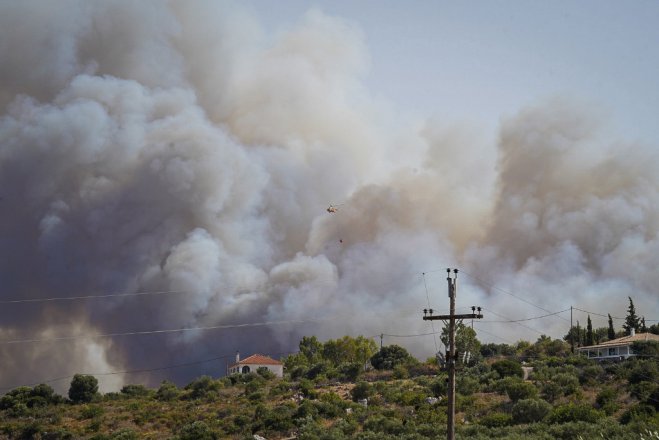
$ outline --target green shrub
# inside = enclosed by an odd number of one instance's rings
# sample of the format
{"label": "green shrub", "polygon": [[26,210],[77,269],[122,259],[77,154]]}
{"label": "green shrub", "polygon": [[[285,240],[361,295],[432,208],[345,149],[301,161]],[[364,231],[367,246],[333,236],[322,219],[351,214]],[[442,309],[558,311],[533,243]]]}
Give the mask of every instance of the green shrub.
{"label": "green shrub", "polygon": [[549,423],[558,424],[581,421],[589,423],[594,423],[598,420],[603,417],[602,413],[596,410],[587,404],[580,404],[568,403],[570,404],[561,405],[554,408],[549,417]]}
{"label": "green shrub", "polygon": [[491,365],[491,369],[497,372],[501,378],[510,377],[516,377],[523,378],[523,370],[521,364],[511,360],[505,359],[495,362]]}
{"label": "green shrub", "polygon": [[590,385],[594,386],[600,383],[604,376],[604,368],[599,365],[590,365],[583,368],[579,377],[579,381],[584,384]]}
{"label": "green shrub", "polygon": [[306,372],[304,377],[312,380],[317,378],[320,376],[325,376],[327,372],[331,370],[331,365],[327,362],[321,361],[311,366]]}
{"label": "green shrub", "polygon": [[407,366],[400,364],[402,365],[396,365],[393,370],[393,378],[396,379],[405,379],[409,377],[409,373],[407,368],[405,367]]}
{"label": "green shrub", "polygon": [[537,388],[532,383],[526,382],[514,377],[507,377],[507,378],[500,380],[496,387],[498,391],[507,394],[510,399],[514,402],[516,402],[522,399],[529,399],[537,397],[538,392]]}
{"label": "green shrub", "polygon": [[267,380],[270,380],[275,378],[276,377],[275,373],[266,367],[259,367],[256,372],[262,377]]}
{"label": "green shrub", "polygon": [[659,363],[654,360],[634,360],[632,363],[632,367],[629,373],[628,380],[630,384],[634,384],[647,381],[652,382],[659,382]]}
{"label": "green shrub", "polygon": [[413,359],[406,349],[397,345],[390,345],[384,347],[370,358],[370,362],[373,367],[378,370],[392,370],[395,366],[405,364]]}
{"label": "green shrub", "polygon": [[291,370],[288,370],[288,374],[289,374],[291,379],[295,380],[305,376],[308,370],[307,366],[300,365],[295,367]]}
{"label": "green shrub", "polygon": [[542,385],[541,390],[541,394],[543,399],[549,402],[553,402],[557,399],[563,395],[563,391],[560,385],[554,382],[547,382]]}
{"label": "green shrub", "polygon": [[184,426],[183,426],[178,435],[178,440],[216,440],[218,437],[216,433],[203,421],[196,421],[192,423]]}
{"label": "green shrub", "polygon": [[312,402],[308,400],[304,400],[298,407],[294,416],[294,417],[300,424],[300,421],[310,418],[315,418],[318,414],[318,409]]}
{"label": "green shrub", "polygon": [[271,397],[281,396],[288,395],[292,395],[292,384],[284,380],[283,380],[277,382],[270,388],[269,395]]}
{"label": "green shrub", "polygon": [[579,382],[577,377],[568,373],[560,373],[553,376],[552,381],[560,386],[562,394],[567,396],[575,393],[580,389]]}
{"label": "green shrub", "polygon": [[318,415],[326,419],[334,419],[338,417],[344,413],[344,409],[342,403],[338,402],[326,401],[320,401],[314,403],[318,411]]}
{"label": "green shrub", "polygon": [[456,382],[456,389],[457,393],[467,396],[479,391],[480,387],[480,383],[477,379],[469,376],[459,376]]}
{"label": "green shrub", "polygon": [[104,414],[104,410],[101,406],[95,405],[87,405],[82,408],[80,414],[80,418],[84,420],[85,419],[92,419],[100,416]]}
{"label": "green shrub", "polygon": [[173,382],[165,380],[161,384],[159,388],[156,393],[156,398],[161,401],[170,401],[176,399],[180,395],[180,391],[176,385]]}
{"label": "green shrub", "polygon": [[607,415],[611,415],[617,411],[619,406],[616,402],[618,394],[616,389],[609,387],[603,387],[599,392],[596,397],[596,403],[599,409],[603,410]]}
{"label": "green shrub", "polygon": [[190,390],[190,396],[192,399],[209,398],[217,397],[219,389],[221,389],[222,384],[218,381],[213,380],[210,376],[201,376],[189,384],[185,388],[186,390]]}
{"label": "green shrub", "polygon": [[95,377],[88,375],[76,374],[72,379],[68,393],[69,399],[74,403],[81,403],[92,402],[98,391],[98,382]]}
{"label": "green shrub", "polygon": [[286,432],[294,427],[293,419],[294,411],[291,407],[285,405],[275,406],[272,410],[267,411],[262,420],[263,425],[266,430],[278,432]]}
{"label": "green shrub", "polygon": [[632,422],[645,421],[652,419],[656,412],[653,406],[642,404],[637,404],[631,407],[621,416],[620,421],[624,425],[628,424]]}
{"label": "green shrub", "polygon": [[519,401],[512,407],[512,420],[516,423],[533,423],[542,421],[548,415],[552,408],[550,404],[543,400],[535,399],[524,399]]}
{"label": "green shrub", "polygon": [[351,390],[351,394],[352,400],[356,402],[356,401],[370,397],[372,393],[372,388],[370,384],[363,381],[356,384],[354,388]]}
{"label": "green shrub", "polygon": [[261,390],[265,387],[265,381],[263,380],[255,380],[246,384],[245,389],[245,394],[249,395],[250,394],[254,393]]}
{"label": "green shrub", "polygon": [[338,430],[345,436],[351,436],[355,434],[359,427],[358,422],[354,419],[340,419],[334,424],[333,429]]}
{"label": "green shrub", "polygon": [[110,438],[112,440],[138,440],[139,438],[138,434],[134,431],[128,428],[125,428],[113,433]]}
{"label": "green shrub", "polygon": [[251,392],[247,397],[250,402],[261,402],[265,401],[265,393],[261,391]]}
{"label": "green shrub", "polygon": [[364,422],[363,427],[364,431],[370,431],[378,433],[384,433],[394,435],[401,435],[404,431],[404,426],[401,420],[394,418],[381,415],[375,415],[370,417]]}
{"label": "green shrub", "polygon": [[644,402],[652,403],[650,397],[659,387],[657,383],[646,381],[634,383],[629,386],[629,390],[631,395],[638,399],[639,401]]}
{"label": "green shrub", "polygon": [[315,389],[315,384],[311,381],[307,379],[302,379],[299,383],[300,390],[303,396],[310,399],[314,399],[318,397],[318,393]]}
{"label": "green shrub", "polygon": [[346,362],[341,364],[340,364],[337,370],[339,374],[339,378],[344,381],[355,382],[362,372],[363,368],[361,364],[356,362]]}
{"label": "green shrub", "polygon": [[430,390],[435,397],[439,397],[447,395],[448,383],[448,378],[445,376],[440,376],[439,378],[432,382],[431,387],[430,385]]}
{"label": "green shrub", "polygon": [[480,418],[479,423],[484,426],[491,428],[509,426],[512,422],[512,416],[509,414],[497,412],[493,412],[484,416]]}
{"label": "green shrub", "polygon": [[122,387],[120,392],[125,395],[131,397],[144,397],[148,396],[152,394],[152,390],[151,390],[143,385],[130,384]]}

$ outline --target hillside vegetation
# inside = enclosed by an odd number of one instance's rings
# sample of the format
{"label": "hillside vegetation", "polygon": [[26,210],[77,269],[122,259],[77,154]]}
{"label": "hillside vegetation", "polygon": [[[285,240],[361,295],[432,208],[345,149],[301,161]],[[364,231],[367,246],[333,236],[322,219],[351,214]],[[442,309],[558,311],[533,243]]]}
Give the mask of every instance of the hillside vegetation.
{"label": "hillside vegetation", "polygon": [[[0,398],[0,439],[179,439],[253,439],[255,434],[268,439],[412,439],[442,438],[446,436],[446,374],[433,358],[421,363],[400,347],[392,344],[378,351],[370,339],[346,337],[322,343],[312,336],[300,341],[300,353],[285,358],[286,374],[282,380],[266,370],[216,379],[204,376],[181,388],[166,380],[156,390],[139,385],[126,385],[117,393],[98,394],[96,378],[79,375],[74,377],[67,397],[58,396],[49,385],[16,388]],[[651,344],[638,348],[644,355],[620,363],[601,364],[570,353],[566,342],[543,337],[534,343],[472,345],[476,350],[461,358],[457,384],[457,438],[462,439],[659,439],[659,346]]]}

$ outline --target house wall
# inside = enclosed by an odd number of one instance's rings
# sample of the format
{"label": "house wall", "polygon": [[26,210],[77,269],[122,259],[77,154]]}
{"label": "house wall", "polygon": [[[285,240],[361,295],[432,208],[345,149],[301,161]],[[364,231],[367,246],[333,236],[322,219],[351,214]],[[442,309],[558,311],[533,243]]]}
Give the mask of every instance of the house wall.
{"label": "house wall", "polygon": [[249,368],[249,372],[256,372],[259,367],[264,367],[271,371],[278,377],[283,377],[283,365],[275,365],[255,364],[249,363],[251,364],[241,364],[237,366],[233,367],[229,369],[229,374],[235,374],[244,372],[246,366]]}
{"label": "house wall", "polygon": [[603,347],[595,349],[578,349],[578,351],[582,353],[588,357],[588,358],[597,359],[615,358],[622,357],[626,358],[633,355],[631,348],[627,345],[620,346]]}

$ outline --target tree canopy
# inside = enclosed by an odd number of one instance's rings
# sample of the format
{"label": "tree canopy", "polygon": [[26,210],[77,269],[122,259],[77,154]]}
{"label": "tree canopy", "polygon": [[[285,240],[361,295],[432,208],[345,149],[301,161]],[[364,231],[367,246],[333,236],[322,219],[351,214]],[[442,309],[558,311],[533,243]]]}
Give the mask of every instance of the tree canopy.
{"label": "tree canopy", "polygon": [[94,376],[88,375],[76,374],[73,378],[68,393],[69,399],[75,403],[82,403],[91,402],[98,391],[98,381]]}
{"label": "tree canopy", "polygon": [[628,312],[625,320],[625,324],[622,325],[624,329],[627,334],[631,334],[631,330],[639,331],[641,323],[640,318],[636,314],[636,313],[633,301],[631,297],[627,297],[629,298],[629,303]]}

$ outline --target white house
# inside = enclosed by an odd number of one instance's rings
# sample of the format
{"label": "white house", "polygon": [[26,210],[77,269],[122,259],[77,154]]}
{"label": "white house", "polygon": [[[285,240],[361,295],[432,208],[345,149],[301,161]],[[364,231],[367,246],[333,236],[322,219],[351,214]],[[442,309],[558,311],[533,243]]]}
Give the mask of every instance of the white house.
{"label": "white house", "polygon": [[250,356],[240,361],[240,354],[236,353],[236,362],[228,367],[228,374],[256,372],[259,367],[264,367],[273,372],[278,377],[283,377],[283,364],[280,362],[267,356],[256,354]]}
{"label": "white house", "polygon": [[659,341],[659,336],[651,333],[643,333],[635,334],[633,329],[631,335],[626,336],[601,343],[597,345],[585,346],[577,348],[578,352],[585,355],[589,358],[599,360],[609,360],[626,359],[635,355],[632,350],[631,345],[635,342]]}

